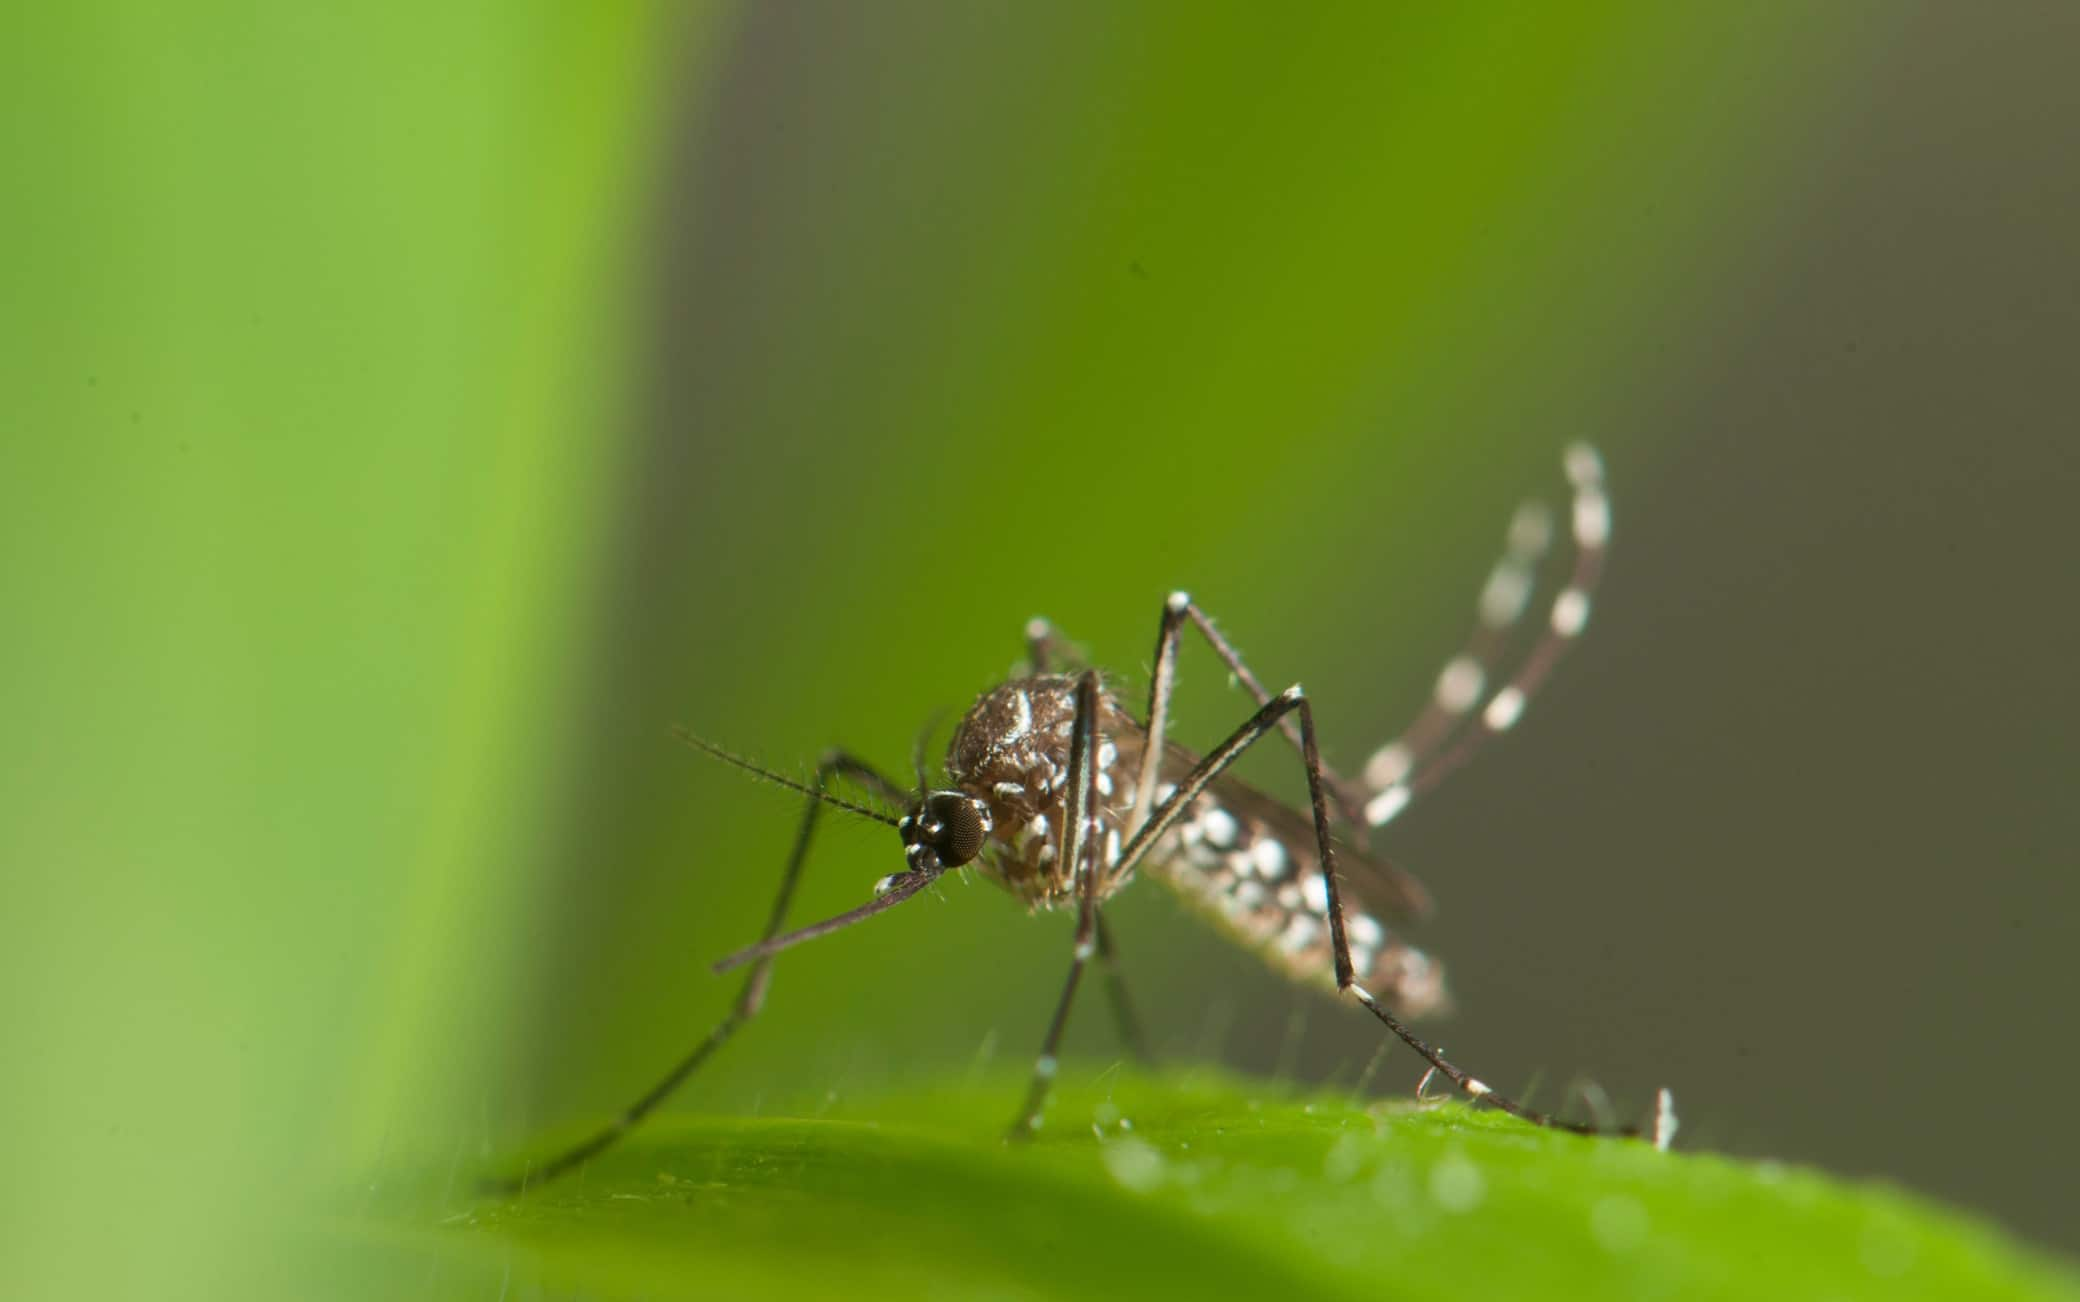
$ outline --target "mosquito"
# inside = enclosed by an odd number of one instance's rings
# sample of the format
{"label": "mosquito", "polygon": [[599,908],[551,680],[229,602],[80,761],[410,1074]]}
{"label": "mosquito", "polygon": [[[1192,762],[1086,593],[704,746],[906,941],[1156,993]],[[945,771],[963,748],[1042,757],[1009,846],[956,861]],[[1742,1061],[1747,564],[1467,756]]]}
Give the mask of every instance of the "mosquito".
{"label": "mosquito", "polygon": [[[1535,500],[1519,508],[1478,600],[1478,617],[1467,643],[1445,665],[1418,716],[1349,780],[1321,761],[1311,700],[1298,684],[1271,693],[1202,609],[1184,592],[1171,593],[1162,608],[1145,713],[1138,720],[1094,668],[1070,662],[1066,645],[1044,619],[1026,626],[1027,672],[982,694],[955,727],[945,759],[946,786],[931,786],[919,744],[913,788],[840,749],[825,754],[806,784],[770,771],[679,728],[674,733],[697,749],[807,797],[762,940],[714,963],[716,973],[750,967],[734,1006],[705,1038],[607,1126],[500,1189],[512,1193],[583,1165],[641,1122],[763,1007],[777,954],[900,906],[949,874],[973,868],[1031,910],[1074,909],[1072,964],[1042,1041],[1012,1139],[1040,1129],[1071,1007],[1091,960],[1103,965],[1123,1040],[1146,1058],[1101,909],[1138,875],[1150,875],[1282,973],[1353,999],[1428,1064],[1419,1093],[1440,1075],[1469,1098],[1545,1128],[1642,1138],[1665,1150],[1677,1129],[1669,1090],[1662,1089],[1644,1126],[1610,1127],[1544,1112],[1509,1097],[1454,1064],[1406,1024],[1448,1005],[1442,967],[1397,930],[1431,912],[1430,896],[1415,878],[1364,848],[1366,833],[1387,824],[1470,759],[1486,741],[1511,730],[1587,621],[1610,539],[1610,507],[1599,453],[1578,443],[1563,458],[1571,499],[1572,566],[1512,673],[1498,675],[1499,660],[1532,603],[1538,570],[1555,534],[1550,508]],[[782,931],[821,813],[827,806],[895,828],[906,867],[877,881],[869,902],[814,925]],[[1196,630],[1258,706],[1210,752],[1196,755],[1167,736],[1179,652],[1186,630]],[[1304,812],[1248,786],[1227,771],[1244,751],[1277,732],[1301,758],[1310,800]]]}

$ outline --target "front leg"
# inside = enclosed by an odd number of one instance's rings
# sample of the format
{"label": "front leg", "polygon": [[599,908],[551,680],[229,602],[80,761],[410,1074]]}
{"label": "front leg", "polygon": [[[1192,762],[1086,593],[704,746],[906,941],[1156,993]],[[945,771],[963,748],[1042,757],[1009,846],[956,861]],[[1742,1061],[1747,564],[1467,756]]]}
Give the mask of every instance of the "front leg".
{"label": "front leg", "polygon": [[1084,967],[1096,951],[1098,929],[1096,890],[1101,870],[1102,836],[1093,814],[1096,809],[1098,682],[1096,672],[1085,670],[1078,678],[1069,758],[1067,811],[1062,831],[1061,862],[1070,865],[1079,905],[1071,967],[1039,1054],[1024,1109],[1007,1136],[1014,1141],[1025,1139],[1039,1128],[1058,1065],[1058,1050]]}
{"label": "front leg", "polygon": [[[768,953],[758,958],[745,980],[735,1003],[725,1017],[660,1079],[607,1124],[587,1138],[515,1177],[485,1181],[486,1191],[513,1196],[553,1180],[577,1168],[621,1139],[680,1087],[704,1062],[762,1009],[769,987],[773,957]],[[809,786],[797,788],[808,796],[764,933],[764,942],[771,943],[783,926],[825,804],[839,803],[826,792],[832,778],[844,777],[886,798],[903,799],[903,789],[865,762],[837,749],[823,757]],[[689,741],[730,762],[740,762],[717,747],[689,736]]]}

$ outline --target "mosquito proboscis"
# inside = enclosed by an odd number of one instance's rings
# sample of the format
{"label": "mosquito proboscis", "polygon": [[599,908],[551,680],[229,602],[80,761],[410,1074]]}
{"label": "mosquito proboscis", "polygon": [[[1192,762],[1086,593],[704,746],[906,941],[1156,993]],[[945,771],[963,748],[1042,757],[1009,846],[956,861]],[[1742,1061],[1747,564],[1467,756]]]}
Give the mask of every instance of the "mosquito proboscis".
{"label": "mosquito proboscis", "polygon": [[[1532,604],[1539,566],[1556,533],[1550,511],[1534,501],[1518,511],[1480,597],[1474,633],[1440,673],[1426,706],[1401,734],[1371,755],[1355,779],[1340,775],[1320,758],[1312,701],[1299,685],[1270,692],[1202,609],[1184,592],[1170,594],[1162,608],[1145,712],[1137,718],[1090,667],[1069,662],[1066,645],[1043,619],[1028,624],[1026,672],[983,693],[953,729],[942,786],[930,786],[921,755],[910,786],[843,750],[826,753],[806,783],[785,777],[681,729],[687,744],[807,798],[763,938],[714,964],[717,972],[749,967],[735,1004],[712,1031],[609,1125],[499,1188],[510,1192],[556,1178],[608,1147],[655,1109],[763,1006],[778,953],[897,907],[950,873],[976,871],[1032,910],[1073,909],[1076,918],[1071,963],[1011,1136],[1025,1137],[1041,1126],[1063,1032],[1086,967],[1096,958],[1106,974],[1122,1036],[1136,1056],[1146,1058],[1102,907],[1140,874],[1156,878],[1277,969],[1353,999],[1426,1063],[1420,1094],[1440,1075],[1470,1099],[1546,1128],[1644,1138],[1665,1150],[1677,1126],[1667,1089],[1644,1125],[1612,1128],[1544,1112],[1499,1092],[1412,1031],[1408,1022],[1447,1006],[1442,967],[1400,934],[1430,911],[1430,896],[1415,879],[1365,848],[1365,839],[1467,762],[1486,741],[1512,729],[1588,621],[1610,539],[1610,510],[1600,455],[1583,443],[1566,450],[1572,564],[1512,671],[1501,671],[1502,657]],[[879,880],[869,901],[834,918],[786,931],[787,911],[825,808],[891,825],[903,841],[904,868]],[[1253,713],[1207,753],[1196,754],[1167,735],[1179,652],[1186,629],[1194,629],[1257,702]],[[1283,735],[1303,763],[1310,801],[1299,810],[1245,784],[1229,770],[1241,754],[1271,734]],[[869,802],[831,791],[840,780]]]}

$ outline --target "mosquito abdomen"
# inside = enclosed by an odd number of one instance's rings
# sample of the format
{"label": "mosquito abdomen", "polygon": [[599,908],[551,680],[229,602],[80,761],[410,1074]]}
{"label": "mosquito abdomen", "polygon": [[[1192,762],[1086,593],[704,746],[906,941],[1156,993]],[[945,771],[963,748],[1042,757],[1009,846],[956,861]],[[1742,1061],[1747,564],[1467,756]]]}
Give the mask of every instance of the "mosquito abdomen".
{"label": "mosquito abdomen", "polygon": [[[1334,989],[1333,949],[1329,930],[1327,891],[1313,847],[1290,844],[1251,819],[1233,814],[1210,795],[1201,797],[1190,812],[1150,855],[1148,870],[1276,969],[1295,980]],[[1447,1003],[1442,967],[1423,952],[1401,940],[1372,915],[1347,906],[1346,927],[1355,980],[1410,1018],[1441,1011]]]}

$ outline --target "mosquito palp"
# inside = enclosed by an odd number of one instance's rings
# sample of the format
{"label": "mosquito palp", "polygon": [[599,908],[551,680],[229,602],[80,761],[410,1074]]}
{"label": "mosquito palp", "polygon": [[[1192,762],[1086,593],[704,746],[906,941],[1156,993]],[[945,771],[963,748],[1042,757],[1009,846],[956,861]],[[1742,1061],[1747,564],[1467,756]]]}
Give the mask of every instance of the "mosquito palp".
{"label": "mosquito palp", "polygon": [[[1471,1100],[1554,1130],[1642,1137],[1665,1149],[1677,1126],[1668,1090],[1642,1126],[1579,1121],[1530,1107],[1454,1064],[1407,1024],[1448,1007],[1442,967],[1402,933],[1429,913],[1431,899],[1420,883],[1365,847],[1365,838],[1460,767],[1487,741],[1512,728],[1588,619],[1611,533],[1603,464],[1593,449],[1577,444],[1566,452],[1573,565],[1514,669],[1502,660],[1511,635],[1534,604],[1537,568],[1554,535],[1550,513],[1535,504],[1519,510],[1479,599],[1475,631],[1440,673],[1428,704],[1399,736],[1375,752],[1352,781],[1322,762],[1311,697],[1297,684],[1271,692],[1188,594],[1172,592],[1163,603],[1145,712],[1138,719],[1090,667],[1063,665],[1070,649],[1045,619],[1027,624],[1025,671],[982,694],[955,726],[944,757],[945,785],[933,788],[919,738],[910,788],[844,751],[828,752],[807,784],[784,777],[681,729],[676,734],[700,751],[807,797],[776,900],[761,939],[715,963],[717,972],[749,967],[738,999],[717,1027],[611,1123],[519,1179],[495,1186],[510,1191],[557,1177],[602,1151],[648,1115],[763,1006],[777,954],[899,906],[950,872],[970,867],[1030,909],[1073,909],[1076,919],[1070,967],[1045,1033],[1013,1137],[1039,1129],[1059,1063],[1058,1050],[1086,965],[1098,959],[1123,1040],[1146,1058],[1102,908],[1139,876],[1152,876],[1277,970],[1351,998],[1426,1063],[1418,1099],[1441,1077]],[[867,903],[823,921],[786,931],[786,915],[825,806],[897,828],[906,866],[880,879]],[[1186,628],[1194,629],[1256,702],[1253,713],[1203,756],[1168,735],[1179,653]],[[1274,733],[1299,756],[1308,785],[1308,806],[1296,809],[1245,784],[1229,770],[1239,756]],[[831,793],[830,782],[841,778],[900,812],[895,814]]]}

